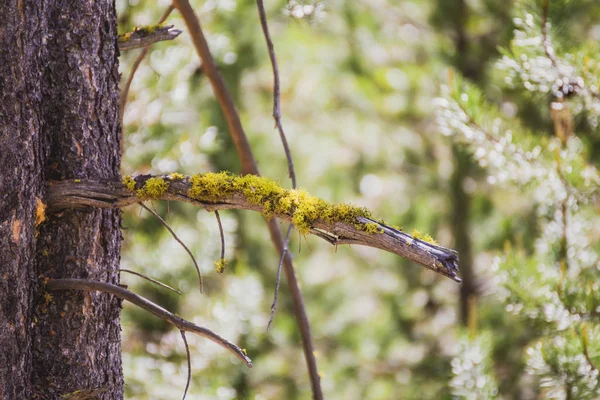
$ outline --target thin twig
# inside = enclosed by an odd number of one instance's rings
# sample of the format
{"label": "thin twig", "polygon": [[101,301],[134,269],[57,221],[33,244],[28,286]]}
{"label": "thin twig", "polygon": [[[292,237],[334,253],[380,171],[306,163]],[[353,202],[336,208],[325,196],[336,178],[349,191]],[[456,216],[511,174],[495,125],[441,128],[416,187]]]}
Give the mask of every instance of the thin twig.
{"label": "thin twig", "polygon": [[183,294],[178,290],[155,279],[149,277],[138,272],[132,270],[121,268],[120,267],[119,272],[124,272],[132,274],[138,276],[155,284],[162,287],[172,291],[179,295]]}
{"label": "thin twig", "polygon": [[190,384],[191,380],[191,357],[189,348],[184,329],[179,331],[182,337],[185,347],[187,359],[187,364],[188,372],[186,385],[183,396],[182,400],[185,400]]}
{"label": "thin twig", "polygon": [[273,43],[269,31],[264,5],[262,0],[257,0],[257,6],[262,29],[267,45],[273,72],[273,94],[274,98],[273,105],[273,117],[275,121],[285,153],[287,159],[289,176],[292,182],[292,187],[296,189],[296,178],[293,160],[284,130],[281,122],[280,101],[280,81],[277,61]]}
{"label": "thin twig", "polygon": [[[231,136],[242,165],[242,173],[260,175],[258,168],[235,106],[215,63],[201,28],[199,21],[188,0],[173,0],[173,3],[183,17],[197,52],[201,60],[206,74],[212,86],[228,125]],[[317,400],[323,399],[323,397],[310,329],[310,326],[301,290],[297,281],[291,257],[288,252],[283,262],[287,280],[294,307],[294,311],[301,335],[304,355],[307,363],[313,396]],[[271,239],[279,253],[283,252],[284,241],[276,218],[272,218],[266,222],[269,228]]]}
{"label": "thin twig", "polygon": [[[288,173],[292,183],[294,190],[297,186],[295,170],[291,153],[283,127],[281,120],[280,101],[280,83],[278,65],[273,43],[269,31],[263,0],[257,0],[257,7],[262,29],[268,49],[270,61],[272,66],[273,74],[273,116],[285,153],[288,165]],[[273,320],[277,304],[280,279],[280,274],[285,254],[288,250],[291,230],[293,229],[293,225],[290,225],[284,241],[283,248],[278,266],[274,299],[271,309],[270,318],[267,327],[268,332]]]}
{"label": "thin twig", "polygon": [[[123,119],[129,91],[134,77],[141,63],[149,51],[152,46],[148,45],[143,48],[132,66],[131,71],[129,75],[125,85],[121,91],[119,102],[119,120],[121,124],[121,127],[123,127]],[[163,23],[168,17],[174,9],[174,5],[170,5],[165,11],[162,16],[158,23],[159,24]],[[123,141],[121,138],[121,153],[123,153]]]}
{"label": "thin twig", "polygon": [[207,328],[201,327],[174,314],[145,298],[119,286],[103,282],[81,279],[48,279],[46,283],[46,287],[51,290],[73,290],[98,291],[112,294],[119,298],[126,300],[137,306],[174,325],[180,330],[195,333],[208,339],[228,350],[249,367],[253,366],[251,360],[240,347],[220,336]]}
{"label": "thin twig", "polygon": [[198,264],[195,258],[190,250],[176,234],[163,218],[159,214],[142,203],[139,203],[141,207],[145,209],[156,217],[162,224],[171,234],[176,241],[180,244],[189,255],[192,260],[199,278],[199,282],[200,292],[203,293],[203,280],[201,272]]}
{"label": "thin twig", "polygon": [[276,283],[275,287],[274,296],[271,308],[270,316],[267,327],[267,332],[268,332],[273,321],[277,305],[278,296],[280,283],[280,279],[281,271],[285,256],[289,251],[288,246],[292,230],[293,230],[293,223],[288,228],[286,236],[284,242],[284,247],[280,259],[278,266],[276,278]]}
{"label": "thin twig", "polygon": [[217,210],[215,210],[214,213],[216,217],[218,224],[220,234],[221,248],[220,256],[220,260],[224,260],[225,256],[225,244],[224,233],[221,221],[220,216]]}

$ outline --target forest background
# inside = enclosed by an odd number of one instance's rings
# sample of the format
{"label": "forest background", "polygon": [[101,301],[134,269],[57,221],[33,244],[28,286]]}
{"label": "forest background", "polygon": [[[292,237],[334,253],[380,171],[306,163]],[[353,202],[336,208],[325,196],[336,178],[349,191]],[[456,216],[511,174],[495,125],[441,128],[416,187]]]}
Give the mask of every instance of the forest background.
{"label": "forest background", "polygon": [[[597,363],[600,352],[594,350],[597,314],[593,283],[597,269],[597,231],[584,224],[577,231],[575,211],[586,209],[585,221],[596,218],[595,192],[579,180],[571,186],[582,195],[564,203],[577,244],[569,253],[566,237],[553,240],[546,234],[553,221],[555,204],[543,204],[543,185],[513,183],[520,170],[492,163],[485,144],[464,145],[452,135],[465,133],[451,104],[460,104],[478,127],[499,118],[514,122],[512,136],[527,132],[527,149],[543,152],[559,139],[568,154],[562,165],[549,149],[550,172],[575,163],[575,173],[593,175],[600,143],[595,120],[597,91],[588,79],[575,96],[585,99],[573,106],[574,132],[570,140],[558,138],[550,108],[557,95],[551,79],[547,90],[527,87],[518,69],[531,54],[549,62],[539,64],[538,76],[554,75],[543,40],[521,43],[529,37],[541,39],[546,1],[462,0],[410,1],[399,0],[267,1],[267,14],[280,68],[282,115],[300,186],[325,200],[366,206],[389,223],[430,234],[442,245],[459,250],[462,285],[393,255],[367,248],[342,246],[335,248],[317,238],[292,235],[291,248],[307,306],[325,399],[502,398],[594,398],[598,393]],[[214,263],[220,256],[219,228],[212,214],[185,204],[148,203],[161,214],[195,254],[204,276],[204,296],[197,292],[196,273],[188,257],[153,215],[134,206],[125,210],[122,268],[138,271],[184,291],[182,297],[128,275],[121,279],[137,292],[245,347],[255,366],[250,371],[216,345],[188,334],[193,374],[188,399],[309,399],[311,393],[287,286],[283,285],[273,327],[266,333],[279,258],[260,214],[241,211],[221,211],[229,267],[218,275]],[[123,173],[193,173],[224,170],[240,173],[240,166],[226,124],[178,12],[173,12],[166,21],[185,32],[173,41],[154,44],[132,83],[124,116]],[[212,0],[193,2],[218,65],[237,106],[262,174],[290,188],[286,159],[272,121],[272,72],[254,1]],[[123,314],[123,341],[126,396],[131,399],[169,399],[186,384],[187,364],[179,333],[163,321],[126,305]],[[593,74],[600,32],[600,5],[593,0],[551,1],[545,17],[561,67],[572,61],[572,78]],[[170,1],[117,0],[120,32],[157,23]],[[587,308],[570,307],[561,296],[566,265],[584,253],[587,258],[570,277]],[[511,275],[511,270],[540,271],[540,248],[549,248],[555,255],[550,274]],[[125,80],[138,53],[132,50],[121,55],[121,71]],[[581,317],[568,320],[557,311],[549,318],[546,304],[554,304],[557,295],[567,313]],[[520,281],[534,293],[527,298],[513,283]],[[588,278],[583,292],[576,287],[582,270]]]}

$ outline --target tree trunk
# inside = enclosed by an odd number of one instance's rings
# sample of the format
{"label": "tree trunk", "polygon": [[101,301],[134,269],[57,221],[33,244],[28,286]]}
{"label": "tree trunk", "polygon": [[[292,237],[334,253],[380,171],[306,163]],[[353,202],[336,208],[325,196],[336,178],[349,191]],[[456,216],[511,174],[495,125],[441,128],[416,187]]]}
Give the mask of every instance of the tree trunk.
{"label": "tree trunk", "polygon": [[45,183],[48,179],[119,179],[118,55],[115,8],[113,0],[99,0],[91,2],[61,0],[27,1],[7,0],[0,2],[0,15],[4,16],[0,29],[0,170],[2,174],[0,185],[0,399],[54,399],[78,392],[78,398],[118,399],[123,397],[119,317],[120,305],[113,297],[99,293],[64,292],[48,293],[44,287],[44,278],[89,278],[117,283],[121,239],[119,210],[93,209],[66,210],[58,214],[44,215]]}

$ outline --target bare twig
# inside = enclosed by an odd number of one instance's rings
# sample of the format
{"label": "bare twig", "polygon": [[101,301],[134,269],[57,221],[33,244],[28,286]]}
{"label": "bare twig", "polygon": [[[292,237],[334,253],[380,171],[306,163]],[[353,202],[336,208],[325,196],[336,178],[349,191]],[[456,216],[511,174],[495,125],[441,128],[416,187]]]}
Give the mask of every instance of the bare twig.
{"label": "bare twig", "polygon": [[[197,52],[202,62],[205,72],[211,83],[215,94],[227,121],[230,133],[242,165],[242,173],[260,175],[257,165],[245,134],[238,114],[232,99],[219,72],[202,31],[199,21],[188,0],[173,0],[173,3],[180,12],[183,17]],[[307,316],[303,298],[295,273],[291,257],[288,252],[284,260],[285,272],[293,303],[294,309],[302,340],[303,350],[307,364],[314,399],[318,400],[323,398],[310,329],[310,324]],[[283,251],[284,241],[276,218],[267,221],[271,238],[279,254]]]}
{"label": "bare twig", "polygon": [[292,182],[292,187],[296,189],[296,177],[291,153],[283,127],[281,122],[280,101],[280,84],[278,66],[273,43],[269,31],[264,5],[262,0],[257,0],[257,6],[262,29],[267,44],[270,60],[273,71],[273,93],[274,97],[273,106],[273,117],[275,121],[285,153],[287,159],[289,176]]}
{"label": "bare twig", "polygon": [[[129,91],[134,77],[141,63],[149,51],[151,46],[145,46],[136,59],[132,67],[128,78],[125,85],[121,91],[119,102],[119,119],[122,127],[123,125],[123,119]],[[158,23],[159,24],[163,23],[168,17],[174,9],[174,5],[170,5],[165,11]],[[121,137],[121,153],[123,153],[123,141]]]}
{"label": "bare twig", "polygon": [[229,351],[242,361],[249,367],[253,366],[250,359],[241,348],[210,330],[199,326],[172,313],[147,299],[119,286],[103,282],[81,279],[48,279],[46,283],[46,287],[51,290],[73,290],[98,291],[112,294],[119,298],[126,300],[164,320],[174,325],[181,331],[193,332],[210,340]]}
{"label": "bare twig", "polygon": [[191,357],[189,348],[184,330],[180,330],[180,333],[182,337],[185,347],[187,359],[187,364],[188,372],[186,385],[183,396],[182,400],[185,400],[190,384],[191,380]]}
{"label": "bare twig", "polygon": [[[406,258],[456,281],[460,281],[458,275],[458,256],[455,251],[423,241],[378,221],[359,217],[356,223],[330,222],[318,219],[311,223],[310,232],[334,245],[347,244],[355,244],[377,248]],[[144,200],[137,197],[136,193],[127,189],[121,182],[80,181],[67,180],[51,182],[48,188],[48,211],[57,211],[61,209],[86,206],[108,208],[124,207]],[[188,194],[192,186],[188,177],[184,179],[170,182],[165,192],[155,199],[187,202],[204,208],[209,211],[228,209],[243,209],[264,213],[263,205],[250,202],[242,192],[234,192],[220,197],[211,202],[205,202],[190,198]],[[269,224],[277,223],[276,218],[280,218],[291,222],[294,214],[278,212],[269,220]],[[155,176],[145,175],[133,178],[137,187],[143,187],[145,182]],[[359,227],[372,223],[381,233],[369,233]],[[281,255],[284,241],[282,237],[277,250]],[[164,181],[168,181],[169,176],[161,176]],[[290,258],[289,251],[284,258]]]}
{"label": "bare twig", "polygon": [[276,283],[275,287],[274,296],[271,308],[270,317],[267,326],[267,332],[268,332],[273,321],[277,305],[278,296],[280,283],[280,279],[281,271],[285,256],[289,251],[288,246],[292,230],[293,230],[293,223],[288,228],[284,242],[284,247],[280,259],[278,266],[276,278]]}
{"label": "bare twig", "polygon": [[132,270],[120,268],[118,272],[124,272],[132,274],[138,276],[151,282],[157,285],[172,291],[178,294],[179,295],[181,295],[181,291],[178,290],[157,280]]}
{"label": "bare twig", "polygon": [[119,48],[121,51],[125,51],[143,47],[162,41],[172,40],[178,37],[183,32],[178,29],[173,29],[173,25],[166,25],[164,26],[142,27],[136,27],[134,31],[119,35]]}
{"label": "bare twig", "polygon": [[225,258],[225,244],[224,233],[221,220],[218,211],[215,210],[214,213],[216,217],[218,224],[220,236],[221,245],[220,260],[224,260]]}
{"label": "bare twig", "polygon": [[[293,161],[291,153],[283,127],[281,120],[280,101],[280,83],[278,65],[273,43],[269,31],[263,0],[257,0],[257,7],[262,29],[268,49],[270,61],[272,66],[273,74],[273,117],[280,136],[288,164],[288,173],[291,180],[293,189],[297,187],[296,175]],[[283,248],[278,266],[274,298],[271,309],[270,318],[267,327],[268,332],[273,319],[277,305],[281,269],[289,244],[291,231],[294,225],[290,225],[284,241]]]}
{"label": "bare twig", "polygon": [[199,284],[200,292],[203,293],[203,280],[201,272],[198,264],[193,254],[190,250],[176,234],[163,218],[156,212],[148,207],[143,203],[139,203],[141,207],[145,209],[156,217],[166,229],[170,232],[173,237],[184,249],[188,254],[192,260],[199,278]]}

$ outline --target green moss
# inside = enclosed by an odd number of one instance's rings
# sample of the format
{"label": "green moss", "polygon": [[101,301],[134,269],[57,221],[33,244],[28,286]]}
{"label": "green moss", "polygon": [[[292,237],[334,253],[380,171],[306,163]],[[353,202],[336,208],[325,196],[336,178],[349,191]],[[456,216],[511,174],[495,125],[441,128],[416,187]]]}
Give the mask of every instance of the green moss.
{"label": "green moss", "polygon": [[147,180],[142,188],[137,190],[136,193],[139,198],[146,199],[157,199],[161,197],[167,190],[169,185],[164,178],[154,177]]}
{"label": "green moss", "polygon": [[166,23],[159,24],[142,26],[135,26],[133,31],[118,35],[118,39],[120,43],[129,41],[132,37],[134,35],[138,37],[144,37],[154,33],[159,30],[166,26]]}
{"label": "green moss", "polygon": [[180,181],[184,179],[185,179],[186,176],[180,173],[174,172],[169,175],[170,179],[174,181]]}
{"label": "green moss", "polygon": [[230,196],[233,192],[233,175],[226,172],[222,172],[220,173],[213,173],[197,174],[191,177],[190,181],[192,185],[188,192],[188,196],[197,200],[217,202],[220,199]]}
{"label": "green moss", "polygon": [[222,274],[226,268],[229,262],[229,260],[225,258],[221,258],[220,260],[214,262],[214,263],[216,267],[216,271],[218,274]]}
{"label": "green moss", "polygon": [[127,175],[123,177],[122,182],[127,188],[129,190],[133,192],[134,191],[135,191],[136,182],[135,181],[130,175]]}
{"label": "green moss", "polygon": [[437,245],[437,242],[428,234],[423,234],[420,230],[414,229],[413,229],[411,233],[412,236],[416,239],[436,245]]}
{"label": "green moss", "polygon": [[[367,225],[357,221],[357,217],[370,217],[370,213],[367,209],[353,206],[348,204],[331,204],[310,194],[303,189],[284,189],[277,183],[269,179],[254,175],[237,176],[227,172],[213,173],[198,174],[191,177],[192,186],[188,192],[188,196],[196,200],[216,202],[237,193],[242,194],[249,203],[261,206],[266,217],[279,213],[290,215],[293,223],[301,234],[307,234],[318,219],[328,223],[343,222],[354,225],[358,229],[367,230]],[[369,228],[373,232],[373,227]]]}
{"label": "green moss", "polygon": [[381,233],[385,232],[383,230],[378,224],[374,223],[366,223],[364,226],[364,230],[369,233],[375,234],[376,233]]}

